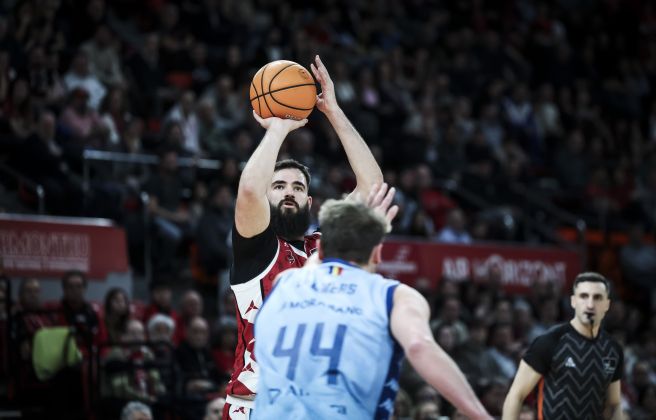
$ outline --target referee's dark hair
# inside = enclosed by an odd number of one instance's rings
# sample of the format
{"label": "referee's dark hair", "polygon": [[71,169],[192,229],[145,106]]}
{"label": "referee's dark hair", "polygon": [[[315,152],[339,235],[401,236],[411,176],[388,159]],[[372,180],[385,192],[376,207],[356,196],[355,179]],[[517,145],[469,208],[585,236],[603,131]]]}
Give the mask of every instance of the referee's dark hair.
{"label": "referee's dark hair", "polygon": [[595,272],[583,272],[578,275],[575,279],[573,286],[572,292],[574,292],[578,284],[582,282],[596,282],[604,284],[607,291],[607,294],[610,298],[610,283],[607,278],[600,274]]}

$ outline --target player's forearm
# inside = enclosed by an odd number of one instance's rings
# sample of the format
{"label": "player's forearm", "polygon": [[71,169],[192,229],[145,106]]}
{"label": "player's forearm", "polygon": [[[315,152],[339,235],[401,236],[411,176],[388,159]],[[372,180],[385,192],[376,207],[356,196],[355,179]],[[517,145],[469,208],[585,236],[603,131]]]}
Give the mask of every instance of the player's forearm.
{"label": "player's forearm", "polygon": [[383,182],[383,174],[369,147],[349,120],[341,108],[337,107],[326,114],[326,115],[337,134],[345,151],[352,169],[355,172],[358,188],[362,193],[366,197],[370,189],[373,184],[379,184]]}
{"label": "player's forearm", "polygon": [[266,193],[272,178],[279,151],[285,138],[288,133],[282,129],[272,127],[268,130],[258,146],[249,159],[242,172],[239,184],[239,195],[251,194],[263,197]]}
{"label": "player's forearm", "polygon": [[436,388],[440,393],[464,414],[472,419],[490,419],[490,417],[460,370],[455,363],[434,341],[428,339],[416,343],[406,350],[406,354],[411,364],[429,384]]}
{"label": "player's forearm", "polygon": [[502,420],[516,420],[518,419],[522,403],[522,399],[511,391],[507,396],[504,402],[502,416]]}
{"label": "player's forearm", "polygon": [[610,419],[613,420],[624,420],[624,418],[621,404],[615,404],[610,407],[611,411],[611,415]]}

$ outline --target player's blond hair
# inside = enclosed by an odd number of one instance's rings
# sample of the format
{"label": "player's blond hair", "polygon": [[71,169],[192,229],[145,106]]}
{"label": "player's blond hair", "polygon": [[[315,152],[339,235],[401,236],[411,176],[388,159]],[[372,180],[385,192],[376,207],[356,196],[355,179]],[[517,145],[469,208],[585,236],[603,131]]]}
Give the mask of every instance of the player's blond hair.
{"label": "player's blond hair", "polygon": [[387,230],[389,223],[384,217],[362,203],[351,200],[328,200],[322,206],[319,213],[319,221],[321,229],[321,246],[323,250],[324,258],[338,258],[360,264],[366,264],[374,247],[382,242]]}

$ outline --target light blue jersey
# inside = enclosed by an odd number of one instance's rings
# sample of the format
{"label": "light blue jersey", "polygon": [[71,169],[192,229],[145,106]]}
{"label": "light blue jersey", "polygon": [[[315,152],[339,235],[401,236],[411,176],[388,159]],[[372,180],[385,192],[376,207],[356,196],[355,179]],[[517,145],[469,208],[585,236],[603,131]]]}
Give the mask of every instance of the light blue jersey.
{"label": "light blue jersey", "polygon": [[399,281],[386,279],[340,260],[327,259],[320,265],[285,271],[257,315],[255,326],[255,355],[261,372],[253,419],[388,419],[392,413],[397,389],[402,350],[391,335],[389,321],[394,291]]}

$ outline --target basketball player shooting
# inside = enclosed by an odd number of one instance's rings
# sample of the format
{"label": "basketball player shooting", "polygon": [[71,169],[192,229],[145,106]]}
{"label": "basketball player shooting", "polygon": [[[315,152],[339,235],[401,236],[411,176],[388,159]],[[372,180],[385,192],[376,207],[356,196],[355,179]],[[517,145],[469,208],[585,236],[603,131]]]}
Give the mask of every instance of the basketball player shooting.
{"label": "basketball player shooting", "polygon": [[[290,132],[304,126],[308,120],[283,119],[275,117],[262,119],[254,111],[254,117],[267,132],[245,166],[240,179],[236,203],[234,228],[232,232],[233,254],[233,265],[231,269],[231,288],[235,294],[238,337],[233,374],[227,388],[227,396],[223,414],[223,419],[249,419],[258,387],[259,370],[253,352],[255,342],[253,324],[264,297],[270,292],[274,278],[281,272],[289,268],[303,266],[306,260],[316,249],[319,233],[303,236],[309,227],[312,198],[309,194],[310,176],[308,168],[294,160],[276,161],[281,145]],[[339,138],[356,177],[356,189],[351,193],[366,197],[375,184],[381,185],[383,179],[382,172],[367,145],[347,118],[337,102],[333,83],[327,70],[320,58],[316,55],[315,62],[311,64],[311,71],[322,88],[316,99],[316,106],[327,118]]]}
{"label": "basketball player shooting", "polygon": [[622,368],[624,364],[622,347],[607,333],[599,328],[610,306],[610,283],[603,275],[592,272],[578,274],[574,282],[570,305],[576,311],[571,321],[554,327],[533,341],[522,360],[503,406],[503,420],[517,420],[524,399],[538,383],[538,419],[574,419],[589,420],[607,418],[622,420],[621,387]]}

